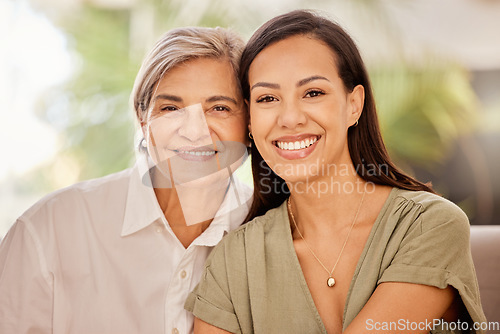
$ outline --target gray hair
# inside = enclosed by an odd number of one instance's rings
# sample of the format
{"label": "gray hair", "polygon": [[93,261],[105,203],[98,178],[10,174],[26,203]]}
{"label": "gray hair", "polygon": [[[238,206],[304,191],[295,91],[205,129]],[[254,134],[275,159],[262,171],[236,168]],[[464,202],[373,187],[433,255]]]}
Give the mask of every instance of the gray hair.
{"label": "gray hair", "polygon": [[[131,101],[137,116],[140,122],[148,109],[156,86],[166,72],[183,62],[197,58],[217,58],[229,60],[234,70],[235,78],[237,78],[239,67],[239,62],[242,51],[244,47],[244,43],[240,36],[233,31],[223,28],[186,27],[171,30],[164,34],[159,40],[154,47],[144,59],[135,81],[131,96]],[[240,91],[242,87],[238,87]]]}

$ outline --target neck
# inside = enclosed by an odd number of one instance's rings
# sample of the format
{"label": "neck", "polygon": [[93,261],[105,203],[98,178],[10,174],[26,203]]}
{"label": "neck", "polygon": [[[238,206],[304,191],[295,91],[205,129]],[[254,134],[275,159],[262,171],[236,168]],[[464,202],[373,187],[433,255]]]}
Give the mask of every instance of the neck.
{"label": "neck", "polygon": [[[165,184],[165,182],[154,180],[155,187],[154,191],[160,207],[166,219],[172,230],[178,239],[186,248],[200,235],[206,230],[211,223],[222,203],[228,186],[228,180],[219,181],[211,184],[198,187],[178,185],[173,184],[168,188],[162,187],[156,187],[157,184]],[[154,174],[152,179],[158,178]]]}
{"label": "neck", "polygon": [[336,233],[345,227],[350,225],[358,209],[365,190],[369,191],[370,186],[362,179],[357,174],[353,173],[348,175],[318,179],[307,183],[300,182],[292,183],[288,183],[291,192],[290,199],[291,205],[296,222],[304,236],[309,233],[314,234]]}

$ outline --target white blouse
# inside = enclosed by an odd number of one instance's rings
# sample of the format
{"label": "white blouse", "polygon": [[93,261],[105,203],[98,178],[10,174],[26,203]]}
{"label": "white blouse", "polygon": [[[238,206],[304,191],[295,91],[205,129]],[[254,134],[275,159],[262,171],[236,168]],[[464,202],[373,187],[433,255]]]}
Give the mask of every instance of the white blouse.
{"label": "white blouse", "polygon": [[199,281],[207,255],[227,232],[239,226],[248,212],[252,190],[236,178],[232,178],[228,192],[218,212],[225,212],[215,218],[209,227],[186,249],[176,237],[161,211],[150,183],[147,160],[141,158],[133,168],[98,179],[79,183],[46,196],[23,214],[12,227],[0,245],[0,333],[48,333],[119,334],[192,333],[193,316],[182,308],[186,297]]}

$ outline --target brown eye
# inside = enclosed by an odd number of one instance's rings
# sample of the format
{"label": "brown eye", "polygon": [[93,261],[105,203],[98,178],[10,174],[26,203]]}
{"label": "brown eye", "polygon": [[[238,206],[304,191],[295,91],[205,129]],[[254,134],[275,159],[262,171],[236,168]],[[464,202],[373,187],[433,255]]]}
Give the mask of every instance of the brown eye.
{"label": "brown eye", "polygon": [[166,112],[170,112],[178,110],[178,109],[180,109],[175,106],[170,105],[166,106],[162,106],[160,109],[161,111]]}
{"label": "brown eye", "polygon": [[276,101],[278,100],[274,97],[269,95],[268,95],[261,97],[256,100],[256,103],[267,103]]}
{"label": "brown eye", "polygon": [[320,90],[310,90],[306,92],[305,97],[309,97],[310,98],[319,96],[324,95],[324,92]]}
{"label": "brown eye", "polygon": [[185,109],[177,107],[178,106],[172,105],[159,105],[158,107],[153,110],[151,115],[155,117],[158,117],[162,116],[167,117],[178,117],[183,114]]}
{"label": "brown eye", "polygon": [[231,112],[231,110],[229,107],[222,105],[216,105],[207,110],[208,115],[209,114],[220,115],[226,114]]}
{"label": "brown eye", "polygon": [[224,106],[216,106],[212,109],[215,111],[222,112],[228,112],[231,110],[228,107]]}

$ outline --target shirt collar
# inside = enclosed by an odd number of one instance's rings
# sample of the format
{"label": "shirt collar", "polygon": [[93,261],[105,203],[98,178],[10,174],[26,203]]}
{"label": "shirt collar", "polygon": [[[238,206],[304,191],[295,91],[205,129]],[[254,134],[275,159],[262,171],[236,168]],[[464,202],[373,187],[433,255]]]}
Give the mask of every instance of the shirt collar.
{"label": "shirt collar", "polygon": [[230,184],[228,190],[224,199],[212,222],[209,226],[198,238],[193,241],[192,245],[209,246],[215,246],[222,238],[225,234],[241,225],[249,210],[253,193],[252,189],[241,181],[236,176],[232,175],[230,180]]}
{"label": "shirt collar", "polygon": [[126,203],[124,220],[122,228],[121,236],[126,236],[134,233],[144,228],[159,219],[163,218],[163,213],[160,208],[156,198],[150,177],[148,159],[146,155],[142,153],[138,158],[130,177]]}
{"label": "shirt collar", "polygon": [[[122,228],[121,236],[126,236],[134,233],[148,226],[159,219],[166,222],[153,189],[150,174],[150,163],[146,154],[140,154],[130,176],[124,220]],[[239,226],[248,213],[251,202],[253,191],[249,186],[245,184],[232,174],[227,193],[211,224],[191,245],[213,246],[217,244],[225,234]]]}

